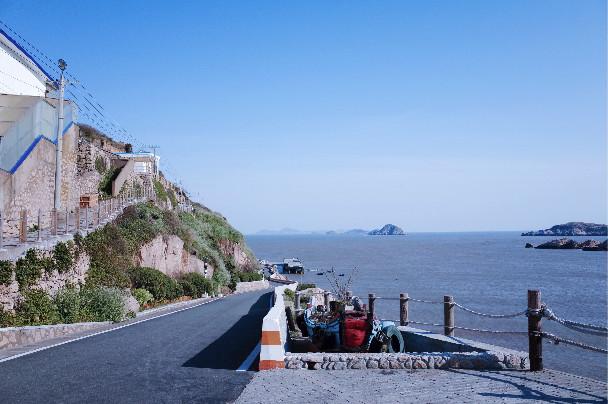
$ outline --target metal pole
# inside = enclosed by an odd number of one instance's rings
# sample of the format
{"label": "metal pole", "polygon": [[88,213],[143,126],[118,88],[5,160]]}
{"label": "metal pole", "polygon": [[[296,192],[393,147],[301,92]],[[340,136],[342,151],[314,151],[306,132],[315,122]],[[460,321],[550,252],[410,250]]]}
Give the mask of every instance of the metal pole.
{"label": "metal pole", "polygon": [[300,311],[301,310],[301,306],[300,301],[301,292],[296,292],[295,295],[295,307],[296,313]]}
{"label": "metal pole", "polygon": [[69,230],[69,212],[68,208],[66,208],[65,213],[65,223],[64,234],[68,234]]}
{"label": "metal pole", "polygon": [[40,208],[38,210],[37,227],[38,227],[37,232],[37,240],[40,241],[41,241],[42,220],[42,212]]}
{"label": "metal pole", "polygon": [[2,211],[0,209],[0,250],[3,249],[3,227],[4,222],[3,215]]}
{"label": "metal pole", "polygon": [[64,126],[64,88],[65,84],[64,75],[64,71],[67,65],[61,58],[59,61],[59,68],[61,69],[61,73],[58,85],[59,95],[58,116],[56,150],[56,163],[55,178],[54,201],[54,207],[57,211],[61,206],[61,176],[62,172],[61,168],[62,164],[62,134]]}
{"label": "metal pole", "polygon": [[324,302],[325,310],[328,311],[329,311],[329,297],[330,293],[328,292],[324,292]]}

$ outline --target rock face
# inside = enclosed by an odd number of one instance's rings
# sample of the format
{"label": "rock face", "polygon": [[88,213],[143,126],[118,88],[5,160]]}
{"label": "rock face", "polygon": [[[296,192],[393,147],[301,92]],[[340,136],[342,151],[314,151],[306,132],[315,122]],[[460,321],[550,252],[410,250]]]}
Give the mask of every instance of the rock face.
{"label": "rock face", "polygon": [[533,248],[534,246],[530,243],[526,243],[525,246],[525,248]]}
{"label": "rock face", "polygon": [[203,262],[195,256],[191,255],[184,247],[183,241],[178,236],[163,236],[159,235],[151,241],[143,245],[135,258],[135,262],[138,266],[155,268],[169,276],[176,277],[183,273],[194,272],[200,273],[210,278],[212,276],[214,268],[208,263]]}
{"label": "rock face", "polygon": [[538,249],[579,249],[578,243],[570,239],[564,238],[550,241],[539,245],[534,248]]}
{"label": "rock face", "polygon": [[608,240],[606,240],[594,246],[583,246],[582,249],[584,251],[608,251]]}
{"label": "rock face", "polygon": [[[571,239],[565,238],[554,240],[539,245],[534,248],[539,249],[581,249],[585,251],[608,251],[608,240],[601,243],[595,240],[587,240],[583,242],[579,243]],[[529,248],[530,243],[526,243],[526,248]]]}
{"label": "rock face", "polygon": [[395,225],[391,224],[387,224],[380,229],[373,230],[368,233],[370,235],[405,235],[405,233],[402,229]]}
{"label": "rock face", "polygon": [[568,223],[554,226],[549,229],[535,231],[525,232],[520,235],[524,236],[608,236],[608,226],[603,224],[576,222],[570,222]]}

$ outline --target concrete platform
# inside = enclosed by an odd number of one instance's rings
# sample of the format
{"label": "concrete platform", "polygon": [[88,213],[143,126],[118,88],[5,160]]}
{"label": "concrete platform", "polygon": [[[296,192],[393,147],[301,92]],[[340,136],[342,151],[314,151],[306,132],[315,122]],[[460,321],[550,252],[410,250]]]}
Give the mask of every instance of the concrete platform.
{"label": "concrete platform", "polygon": [[235,403],[292,403],[297,402],[320,403],[338,402],[359,403],[437,403],[458,402],[489,403],[493,402],[510,403],[551,402],[556,403],[607,403],[607,383],[557,371],[547,370],[542,372],[514,371],[436,370],[372,370],[312,371],[274,370],[257,373]]}

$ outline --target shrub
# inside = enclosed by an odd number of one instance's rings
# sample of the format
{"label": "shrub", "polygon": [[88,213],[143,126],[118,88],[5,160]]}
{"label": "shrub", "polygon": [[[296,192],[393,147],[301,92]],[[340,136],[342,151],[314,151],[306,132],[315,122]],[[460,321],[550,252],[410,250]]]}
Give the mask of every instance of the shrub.
{"label": "shrub", "polygon": [[97,156],[95,160],[95,168],[97,172],[101,175],[102,175],[106,172],[107,168],[107,166],[106,162],[104,158],[100,156]]}
{"label": "shrub", "polygon": [[62,323],[74,323],[83,321],[82,304],[80,293],[78,290],[72,287],[62,289],[58,292],[54,299],[55,304]]}
{"label": "shrub", "polygon": [[123,292],[118,288],[96,287],[94,288],[85,288],[80,292],[82,321],[109,321],[118,322],[126,318],[127,314],[124,306],[123,297]]}
{"label": "shrub", "polygon": [[198,291],[196,286],[192,283],[187,280],[183,279],[178,280],[178,282],[182,288],[184,297],[185,296],[189,296],[194,298],[198,297]]}
{"label": "shrub", "polygon": [[178,203],[175,193],[170,187],[167,191],[168,198],[170,201],[173,208],[177,207]]}
{"label": "shrub", "polygon": [[137,288],[133,290],[132,289],[132,294],[138,302],[142,307],[153,300],[153,296],[148,290],[141,288]]}
{"label": "shrub", "polygon": [[64,273],[70,270],[73,264],[73,256],[72,251],[74,248],[74,243],[72,242],[64,243],[59,241],[55,246],[53,253],[54,266],[59,273]]}
{"label": "shrub", "polygon": [[161,182],[157,180],[154,180],[153,183],[155,192],[158,200],[164,202],[166,202],[168,198],[167,192]]}
{"label": "shrub", "polygon": [[259,273],[255,272],[241,272],[236,274],[238,278],[238,282],[247,282],[258,281],[263,279],[263,275]]}
{"label": "shrub", "polygon": [[31,325],[54,324],[60,322],[61,318],[54,302],[47,294],[40,290],[31,290],[24,293],[24,299],[21,303],[17,305],[16,311],[17,321],[18,325]]}
{"label": "shrub", "polygon": [[284,291],[284,295],[285,299],[286,299],[290,301],[295,301],[295,292],[290,289],[285,289]]}
{"label": "shrub", "polygon": [[311,288],[316,288],[316,284],[308,283],[301,283],[300,285],[299,283],[296,290],[299,291],[305,290]]}
{"label": "shrub", "polygon": [[25,256],[17,260],[15,267],[15,276],[21,290],[25,290],[39,279],[45,269],[45,262],[40,258],[37,250],[33,249],[26,250]]}
{"label": "shrub", "polygon": [[200,297],[206,293],[210,295],[213,291],[213,286],[211,281],[199,273],[189,273],[182,275],[181,280],[182,281],[192,284],[194,288],[192,294],[187,293],[184,287],[184,294],[197,298]]}
{"label": "shrub", "polygon": [[11,283],[13,270],[13,265],[11,261],[5,260],[0,260],[0,284],[7,286]]}
{"label": "shrub", "polygon": [[102,195],[112,196],[112,183],[118,176],[121,171],[113,167],[109,167],[105,172],[98,185],[98,189]]}
{"label": "shrub", "polygon": [[153,296],[155,300],[159,300],[174,299],[183,295],[183,289],[176,281],[163,273],[153,268],[141,267],[131,268],[129,272],[132,288],[143,288],[149,291]]}

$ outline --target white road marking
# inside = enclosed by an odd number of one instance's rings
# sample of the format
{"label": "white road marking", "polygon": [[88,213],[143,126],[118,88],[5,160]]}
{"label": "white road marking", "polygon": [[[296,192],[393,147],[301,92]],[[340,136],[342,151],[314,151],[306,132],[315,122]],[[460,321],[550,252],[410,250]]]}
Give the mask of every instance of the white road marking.
{"label": "white road marking", "polygon": [[145,319],[106,330],[87,335],[51,345],[39,348],[29,351],[25,352],[2,359],[0,359],[0,363],[9,361],[15,359],[38,352],[84,339],[98,335],[104,334],[113,331],[139,324],[144,322],[180,312],[198,307],[218,300],[224,297],[219,297],[198,304],[177,310],[155,316],[150,317]]}
{"label": "white road marking", "polygon": [[[249,354],[244,361],[239,367],[236,371],[248,371],[252,364],[260,353],[261,349],[261,343],[258,343],[254,348]],[[270,298],[270,303],[269,307],[272,308],[273,304],[273,301],[274,293],[271,293]]]}

